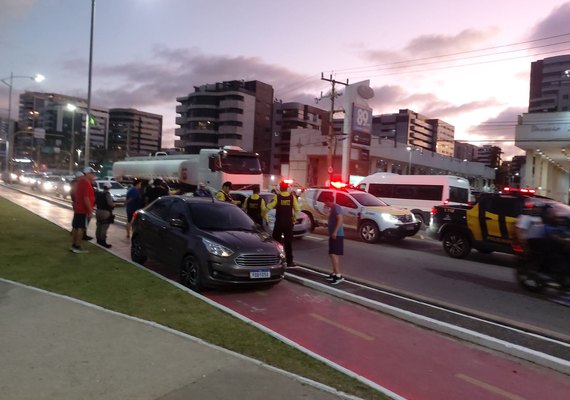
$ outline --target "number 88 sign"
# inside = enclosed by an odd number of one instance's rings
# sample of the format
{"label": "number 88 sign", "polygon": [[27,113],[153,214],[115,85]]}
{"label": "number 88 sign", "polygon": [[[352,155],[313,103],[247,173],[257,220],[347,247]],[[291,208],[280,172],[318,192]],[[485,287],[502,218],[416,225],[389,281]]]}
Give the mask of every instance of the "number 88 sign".
{"label": "number 88 sign", "polygon": [[353,103],[352,126],[352,131],[356,131],[360,132],[371,133],[372,121],[372,109],[367,107],[360,106]]}

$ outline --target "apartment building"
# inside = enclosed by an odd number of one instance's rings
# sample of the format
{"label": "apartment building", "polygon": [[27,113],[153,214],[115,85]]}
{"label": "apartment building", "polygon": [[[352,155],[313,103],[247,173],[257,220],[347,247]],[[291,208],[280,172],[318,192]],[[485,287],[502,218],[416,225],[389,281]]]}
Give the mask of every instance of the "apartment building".
{"label": "apartment building", "polygon": [[145,112],[130,108],[115,108],[109,110],[109,124],[108,149],[113,153],[113,159],[121,159],[127,156],[145,155],[156,152],[161,150],[162,136],[162,125],[163,119],[162,115]]}
{"label": "apartment building", "polygon": [[529,104],[528,113],[551,112],[561,112],[570,110],[570,55],[562,55],[539,60],[531,63],[530,86]]}
{"label": "apartment building", "polygon": [[183,148],[185,153],[196,154],[203,148],[216,148],[227,145],[239,146],[247,150],[259,153],[264,172],[268,172],[271,164],[271,154],[273,119],[273,108],[274,92],[272,86],[259,81],[243,81],[235,80],[214,83],[195,87],[194,92],[176,99],[179,104],[176,108],[178,115],[176,122],[180,127],[175,130],[175,135],[179,137],[175,142],[175,147]]}

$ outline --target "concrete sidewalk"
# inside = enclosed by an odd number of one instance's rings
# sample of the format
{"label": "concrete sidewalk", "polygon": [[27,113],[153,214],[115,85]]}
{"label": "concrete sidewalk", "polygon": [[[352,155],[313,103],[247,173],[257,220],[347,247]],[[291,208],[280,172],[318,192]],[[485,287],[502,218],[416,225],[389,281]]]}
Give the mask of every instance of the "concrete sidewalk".
{"label": "concrete sidewalk", "polygon": [[192,399],[323,399],[354,398],[338,393],[333,389],[263,364],[235,353],[211,345],[192,337],[149,322],[140,320],[79,301],[0,279],[0,398],[13,400],[22,399],[118,399],[154,399],[169,400]]}

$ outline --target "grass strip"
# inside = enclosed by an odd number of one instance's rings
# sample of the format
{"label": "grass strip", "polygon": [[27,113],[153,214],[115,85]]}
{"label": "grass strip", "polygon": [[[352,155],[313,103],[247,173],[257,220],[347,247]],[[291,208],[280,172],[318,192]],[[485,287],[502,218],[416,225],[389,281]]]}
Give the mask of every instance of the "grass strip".
{"label": "grass strip", "polygon": [[72,297],[112,310],[161,324],[274,366],[325,384],[347,393],[366,399],[386,399],[382,394],[362,383],[343,374],[242,321],[211,306],[153,275],[89,243],[84,244],[90,253],[87,257],[78,257],[69,251],[70,233],[0,196],[0,277]]}

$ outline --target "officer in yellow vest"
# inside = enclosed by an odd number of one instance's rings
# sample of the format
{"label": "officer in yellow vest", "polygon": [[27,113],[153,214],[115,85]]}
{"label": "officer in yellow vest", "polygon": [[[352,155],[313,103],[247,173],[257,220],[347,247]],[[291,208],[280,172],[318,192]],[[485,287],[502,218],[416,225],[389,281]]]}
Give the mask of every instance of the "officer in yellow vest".
{"label": "officer in yellow vest", "polygon": [[289,267],[294,267],[292,250],[293,228],[297,218],[297,214],[300,210],[296,196],[288,191],[289,186],[286,182],[282,181],[279,186],[280,192],[276,194],[271,202],[267,206],[268,210],[275,208],[276,210],[276,215],[275,224],[273,232],[273,239],[283,244],[285,252],[287,265]]}

